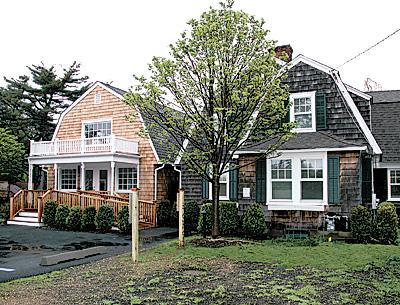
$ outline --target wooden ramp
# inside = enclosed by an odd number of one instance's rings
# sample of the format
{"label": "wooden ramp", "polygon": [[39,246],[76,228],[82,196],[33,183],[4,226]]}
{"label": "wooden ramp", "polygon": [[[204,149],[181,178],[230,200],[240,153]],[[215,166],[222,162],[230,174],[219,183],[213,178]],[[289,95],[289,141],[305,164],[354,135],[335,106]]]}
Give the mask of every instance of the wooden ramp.
{"label": "wooden ramp", "polygon": [[[15,222],[17,217],[20,217],[20,213],[25,212],[37,213],[37,221],[40,225],[42,219],[43,209],[47,201],[52,200],[59,204],[65,204],[71,207],[76,206],[80,206],[82,210],[89,206],[94,206],[97,211],[101,205],[109,205],[113,207],[115,224],[117,221],[118,212],[124,207],[129,205],[129,199],[124,197],[116,196],[104,193],[99,193],[86,191],[76,192],[65,192],[53,190],[49,190],[45,191],[41,190],[21,190],[10,198],[10,223]],[[156,227],[156,210],[157,206],[156,202],[139,200],[139,219],[141,228],[151,228]]]}

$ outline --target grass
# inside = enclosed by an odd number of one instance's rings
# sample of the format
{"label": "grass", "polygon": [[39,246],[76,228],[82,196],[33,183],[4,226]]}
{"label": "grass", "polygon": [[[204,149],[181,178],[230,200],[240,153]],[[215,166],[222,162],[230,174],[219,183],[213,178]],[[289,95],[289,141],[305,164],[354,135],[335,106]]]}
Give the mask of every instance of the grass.
{"label": "grass", "polygon": [[101,304],[105,305],[156,304],[290,304],[316,305],[324,304],[400,304],[400,247],[380,245],[362,245],[339,243],[321,243],[315,246],[306,246],[300,242],[285,242],[267,241],[235,245],[218,248],[196,247],[189,242],[184,249],[177,249],[177,241],[172,241],[142,253],[139,264],[133,265],[130,256],[126,255],[105,259],[91,264],[74,267],[63,271],[0,284],[0,304]]}

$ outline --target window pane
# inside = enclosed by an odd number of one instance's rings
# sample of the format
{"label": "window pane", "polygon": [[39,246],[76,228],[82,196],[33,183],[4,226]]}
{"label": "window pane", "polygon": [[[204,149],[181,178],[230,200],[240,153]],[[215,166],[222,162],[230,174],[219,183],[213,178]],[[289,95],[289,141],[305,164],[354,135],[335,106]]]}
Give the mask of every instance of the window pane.
{"label": "window pane", "polygon": [[308,171],[306,170],[302,170],[301,173],[301,178],[308,178]]}
{"label": "window pane", "polygon": [[316,172],[316,178],[323,178],[323,173],[322,169],[318,169]]}
{"label": "window pane", "polygon": [[299,128],[311,128],[312,126],[312,114],[297,114],[296,116],[295,114],[296,127]]}
{"label": "window pane", "polygon": [[318,199],[322,200],[323,198],[323,182],[321,181],[302,181],[301,184],[301,198],[304,199]]}
{"label": "window pane", "polygon": [[391,197],[394,198],[400,198],[400,185],[392,185],[391,188]]}
{"label": "window pane", "polygon": [[227,187],[226,183],[221,183],[220,185],[220,189],[219,196],[222,197],[226,197],[227,195]]}
{"label": "window pane", "polygon": [[283,182],[273,181],[272,184],[272,199],[292,199],[292,182]]}
{"label": "window pane", "polygon": [[272,170],[271,174],[273,175],[271,175],[272,179],[277,179],[278,177],[277,170]]}

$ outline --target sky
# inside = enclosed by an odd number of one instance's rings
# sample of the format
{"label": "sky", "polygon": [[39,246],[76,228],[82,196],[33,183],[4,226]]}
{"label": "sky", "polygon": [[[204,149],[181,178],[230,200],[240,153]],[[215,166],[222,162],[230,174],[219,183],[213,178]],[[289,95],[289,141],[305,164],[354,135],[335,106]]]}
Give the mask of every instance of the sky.
{"label": "sky", "polygon": [[[15,77],[28,73],[26,66],[42,62],[46,65],[54,65],[59,68],[68,66],[74,61],[81,63],[81,72],[93,81],[111,82],[115,86],[126,90],[134,84],[133,74],[140,75],[147,75],[147,66],[153,56],[168,56],[169,45],[177,40],[181,32],[188,28],[186,22],[197,17],[211,6],[218,7],[220,0],[147,0],[143,1],[127,0],[104,1],[100,0],[71,0],[67,1],[53,0],[1,0],[0,5],[0,86],[5,85],[3,77]],[[276,40],[278,45],[289,44],[294,48],[294,56],[302,54],[334,68],[385,37],[400,27],[400,1],[383,0],[379,1],[339,0],[334,1],[292,0],[281,1],[259,0],[236,0],[234,8],[243,10],[257,17],[265,19],[267,28],[271,31],[269,38]],[[383,90],[400,89],[400,31],[372,50],[340,68],[340,75],[345,82],[364,91],[364,81],[369,78],[380,84]]]}

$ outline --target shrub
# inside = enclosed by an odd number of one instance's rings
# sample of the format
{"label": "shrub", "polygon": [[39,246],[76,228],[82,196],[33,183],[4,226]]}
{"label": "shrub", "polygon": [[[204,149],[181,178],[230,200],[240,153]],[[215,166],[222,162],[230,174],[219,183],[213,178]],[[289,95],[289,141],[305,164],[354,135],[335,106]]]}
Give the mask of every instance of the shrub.
{"label": "shrub", "polygon": [[184,206],[184,220],[185,230],[192,231],[196,229],[198,224],[200,209],[198,203],[195,201],[185,201]]}
{"label": "shrub", "polygon": [[55,227],[58,229],[66,229],[66,221],[69,214],[69,207],[63,203],[56,208],[55,221]]}
{"label": "shrub", "polygon": [[0,224],[6,224],[8,219],[9,219],[10,211],[10,207],[9,202],[7,202],[0,206]]}
{"label": "shrub", "polygon": [[213,221],[212,214],[212,203],[208,202],[202,205],[201,210],[205,210],[205,216],[203,220],[203,215],[200,210],[200,215],[198,223],[198,232],[201,232],[203,235],[203,225],[204,223],[205,227],[206,234],[211,234],[212,225]]}
{"label": "shrub", "polygon": [[176,203],[170,202],[170,201],[166,199],[159,202],[157,210],[157,222],[159,226],[168,226],[177,227],[178,225],[178,213],[176,210]]}
{"label": "shrub", "polygon": [[89,206],[83,210],[81,221],[81,230],[86,231],[94,231],[96,230],[96,226],[95,222],[96,218],[96,210],[94,206]]}
{"label": "shrub", "polygon": [[246,235],[253,237],[261,237],[264,233],[267,227],[265,222],[264,213],[262,208],[261,205],[254,203],[248,207],[243,216],[243,230]]}
{"label": "shrub", "polygon": [[393,203],[384,202],[379,205],[377,212],[376,224],[375,229],[374,235],[379,242],[385,244],[395,244],[397,239],[398,219],[397,212],[396,214],[396,209]]}
{"label": "shrub", "polygon": [[45,225],[50,227],[54,227],[56,226],[55,222],[57,205],[55,201],[51,200],[49,200],[45,203],[43,211],[42,220]]}
{"label": "shrub", "polygon": [[221,235],[226,236],[234,235],[238,230],[239,225],[239,221],[237,203],[235,202],[225,201],[221,201],[219,204],[219,209],[220,227]]}
{"label": "shrub", "polygon": [[361,205],[358,205],[352,209],[351,214],[351,220],[350,224],[351,230],[352,235],[356,242],[361,243],[366,243],[370,242],[371,238],[371,231],[372,227],[371,216],[370,210],[366,207]]}
{"label": "shrub", "polygon": [[101,205],[99,209],[96,216],[96,220],[97,228],[101,231],[105,232],[109,231],[112,227],[114,223],[114,214],[113,209],[111,206],[107,205]]}
{"label": "shrub", "polygon": [[66,225],[68,230],[77,231],[79,231],[81,227],[81,222],[82,212],[80,206],[74,206],[69,210],[69,214],[66,220]]}
{"label": "shrub", "polygon": [[119,230],[123,233],[129,233],[131,230],[131,226],[129,223],[129,207],[126,205],[125,204],[119,212],[118,211],[117,219],[117,223]]}

